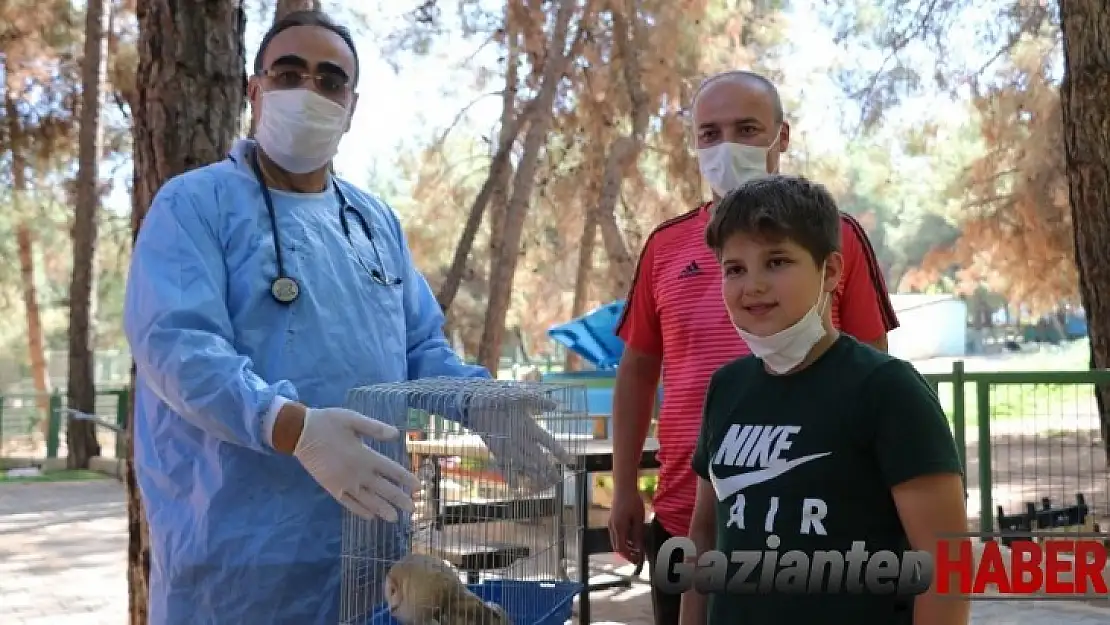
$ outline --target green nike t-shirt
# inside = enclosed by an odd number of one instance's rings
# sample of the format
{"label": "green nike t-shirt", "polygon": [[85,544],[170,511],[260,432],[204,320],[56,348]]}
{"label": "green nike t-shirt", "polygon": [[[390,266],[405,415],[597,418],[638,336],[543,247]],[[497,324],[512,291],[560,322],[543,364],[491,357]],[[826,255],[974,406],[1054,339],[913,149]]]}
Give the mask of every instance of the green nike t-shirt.
{"label": "green nike t-shirt", "polygon": [[[702,428],[692,462],[696,474],[713,483],[716,494],[716,549],[724,553],[776,551],[781,564],[776,568],[750,564],[733,562],[728,568],[729,584],[747,582],[747,589],[716,594],[709,598],[709,624],[777,625],[784,623],[835,625],[891,625],[912,623],[912,598],[892,594],[806,593],[811,582],[826,590],[838,584],[830,575],[793,579],[799,592],[759,586],[796,562],[781,557],[795,549],[812,558],[814,552],[829,550],[847,552],[855,541],[865,541],[866,551],[891,550],[897,554],[910,548],[891,494],[891,487],[913,478],[936,473],[962,473],[952,432],[934,391],[911,365],[842,334],[827,352],[806,369],[787,376],[770,375],[756,357],[743,358],[722,367],[712,377],[706,395]],[[852,571],[841,569],[846,579]]]}

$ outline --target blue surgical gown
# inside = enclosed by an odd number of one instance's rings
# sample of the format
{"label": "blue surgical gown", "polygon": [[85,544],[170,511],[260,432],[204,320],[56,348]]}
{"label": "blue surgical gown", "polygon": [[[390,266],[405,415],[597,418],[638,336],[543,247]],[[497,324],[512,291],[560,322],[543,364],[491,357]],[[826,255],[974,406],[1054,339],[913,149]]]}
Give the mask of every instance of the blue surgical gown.
{"label": "blue surgical gown", "polygon": [[[364,216],[377,245],[376,252],[354,213],[348,213],[350,241],[342,230],[339,201],[331,187],[318,195],[272,191],[286,275],[296,277],[302,292],[292,305],[279,304],[271,297],[270,283],[277,274],[273,232],[258,183],[246,159],[254,144],[243,139],[234,146],[229,159],[182,174],[165,183],[152,203],[135,244],[126,290],[124,327],[137,367],[134,427],[137,479],[151,531],[150,625],[335,625],[339,622],[342,508],[293,458],[268,447],[260,425],[276,394],[315,407],[342,406],[351,387],[432,376],[489,377],[487,370],[461,363],[442,334],[442,313],[426,281],[415,268],[397,215],[380,200],[338,180],[349,204]],[[367,275],[375,269],[402,282],[385,286]]]}

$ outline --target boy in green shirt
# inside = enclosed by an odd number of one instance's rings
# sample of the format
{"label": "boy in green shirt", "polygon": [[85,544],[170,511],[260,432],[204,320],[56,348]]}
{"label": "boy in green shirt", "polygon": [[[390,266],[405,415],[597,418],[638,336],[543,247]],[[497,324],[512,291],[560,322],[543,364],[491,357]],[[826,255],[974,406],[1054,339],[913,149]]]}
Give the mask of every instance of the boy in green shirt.
{"label": "boy in green shirt", "polygon": [[[964,483],[956,447],[944,413],[933,390],[911,365],[837,332],[830,319],[830,307],[842,270],[839,209],[826,188],[798,177],[776,175],[748,183],[722,199],[706,230],[706,241],[722,263],[722,291],[731,319],[753,354],[719,368],[709,384],[693,467],[700,478],[690,537],[700,553],[713,548],[720,552],[776,550],[779,557],[794,549],[812,557],[815,551],[849,552],[854,541],[864,541],[868,551],[934,550],[940,534],[967,532]],[[682,598],[682,625],[967,625],[968,603],[927,593],[917,596],[845,592],[845,584],[826,574],[818,590],[791,592],[760,583],[762,564],[746,578],[753,590],[705,595],[690,589]],[[729,578],[742,567],[733,559]]]}

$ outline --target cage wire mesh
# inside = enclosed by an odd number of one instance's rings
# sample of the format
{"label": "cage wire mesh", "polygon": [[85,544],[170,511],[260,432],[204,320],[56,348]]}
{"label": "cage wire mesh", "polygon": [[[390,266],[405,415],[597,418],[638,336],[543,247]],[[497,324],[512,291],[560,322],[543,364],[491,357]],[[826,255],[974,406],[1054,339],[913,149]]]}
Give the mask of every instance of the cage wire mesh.
{"label": "cage wire mesh", "polygon": [[[413,515],[402,513],[398,521],[367,520],[346,511],[343,519],[341,625],[496,625],[563,624],[571,615],[571,604],[581,585],[567,576],[568,540],[576,539],[579,532],[574,480],[582,478],[581,463],[563,464],[534,444],[545,435],[555,439],[571,459],[578,458],[591,434],[585,386],[483,379],[431,378],[413,381],[381,384],[353,389],[348,396],[348,408],[394,425],[403,433],[396,442],[366,441],[369,446],[412,470],[421,479]],[[537,480],[537,467],[548,469],[547,480]],[[458,423],[464,407],[469,430]],[[496,453],[516,449],[523,453]]]}

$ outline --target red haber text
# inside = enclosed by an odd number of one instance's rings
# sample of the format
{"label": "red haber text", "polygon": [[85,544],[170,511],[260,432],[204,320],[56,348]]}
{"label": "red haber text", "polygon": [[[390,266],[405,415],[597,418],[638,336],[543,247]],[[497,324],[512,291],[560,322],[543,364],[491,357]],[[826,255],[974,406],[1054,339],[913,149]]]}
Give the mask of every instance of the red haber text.
{"label": "red haber text", "polygon": [[[1047,540],[1039,543],[1032,540],[1016,540],[1011,543],[1009,566],[999,541],[984,541],[982,557],[976,568],[973,546],[970,540],[963,539],[957,545],[952,541],[940,540],[936,554],[934,575],[936,592],[943,594],[956,592],[962,595],[983,594],[988,586],[996,586],[999,594],[1082,595],[1092,593],[1105,596],[1108,592],[1108,585],[1103,573],[1107,560],[1107,548],[1097,540]],[[953,575],[958,581],[954,590],[951,581]]]}

